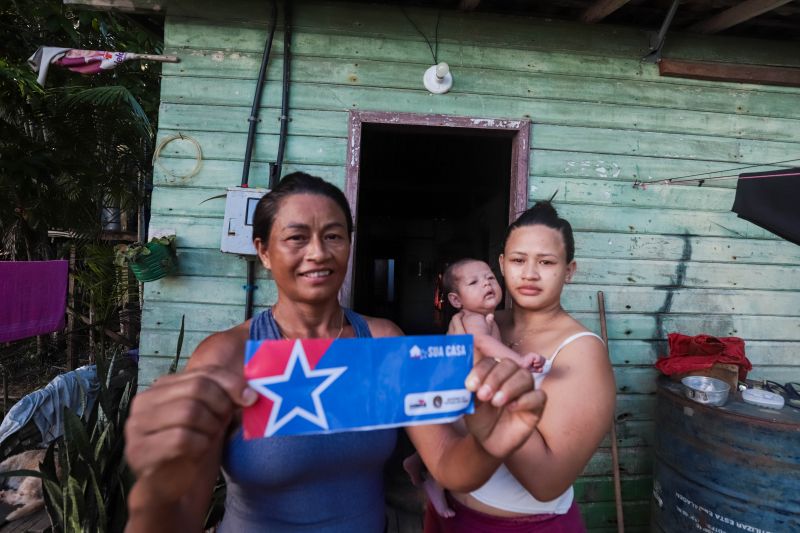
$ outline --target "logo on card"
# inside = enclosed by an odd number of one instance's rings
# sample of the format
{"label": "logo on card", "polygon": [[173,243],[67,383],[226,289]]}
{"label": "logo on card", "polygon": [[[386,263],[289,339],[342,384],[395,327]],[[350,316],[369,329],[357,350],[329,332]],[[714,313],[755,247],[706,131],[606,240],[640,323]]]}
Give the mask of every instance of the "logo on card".
{"label": "logo on card", "polygon": [[404,402],[405,410],[405,415],[418,415],[453,412],[461,410],[468,405],[472,394],[467,389],[455,389],[457,390],[438,391],[418,393],[406,395]]}
{"label": "logo on card", "polygon": [[419,399],[412,403],[408,405],[408,409],[415,410],[413,409],[418,409],[427,407],[427,405],[424,399],[423,398],[419,398]]}
{"label": "logo on card", "polygon": [[422,350],[419,346],[415,345],[409,350],[409,354],[412,359],[422,359],[423,357],[423,352]]}

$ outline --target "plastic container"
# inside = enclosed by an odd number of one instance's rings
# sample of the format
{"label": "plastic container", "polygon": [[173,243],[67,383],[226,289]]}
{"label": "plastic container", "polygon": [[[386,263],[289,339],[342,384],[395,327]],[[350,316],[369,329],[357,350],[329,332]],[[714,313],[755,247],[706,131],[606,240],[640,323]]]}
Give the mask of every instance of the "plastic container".
{"label": "plastic container", "polygon": [[139,281],[146,282],[157,280],[166,276],[175,270],[177,263],[174,253],[170,247],[156,242],[150,242],[145,245],[152,252],[147,255],[141,255],[135,262],[131,262],[129,265],[135,276]]}
{"label": "plastic container", "polygon": [[747,389],[742,392],[742,400],[750,404],[765,408],[776,409],[781,409],[784,407],[785,401],[781,395],[759,389]]}

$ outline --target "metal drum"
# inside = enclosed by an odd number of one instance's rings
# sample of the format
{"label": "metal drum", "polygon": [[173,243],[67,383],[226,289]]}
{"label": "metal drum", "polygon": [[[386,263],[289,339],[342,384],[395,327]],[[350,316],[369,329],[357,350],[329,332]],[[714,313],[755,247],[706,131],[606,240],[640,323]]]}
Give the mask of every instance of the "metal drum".
{"label": "metal drum", "polygon": [[738,391],[732,391],[727,403],[719,408],[694,402],[684,396],[681,384],[661,378],[658,389],[652,517],[653,530],[668,533],[706,532],[711,533],[767,533],[800,532],[800,410],[786,406],[780,410],[772,410],[744,403]]}

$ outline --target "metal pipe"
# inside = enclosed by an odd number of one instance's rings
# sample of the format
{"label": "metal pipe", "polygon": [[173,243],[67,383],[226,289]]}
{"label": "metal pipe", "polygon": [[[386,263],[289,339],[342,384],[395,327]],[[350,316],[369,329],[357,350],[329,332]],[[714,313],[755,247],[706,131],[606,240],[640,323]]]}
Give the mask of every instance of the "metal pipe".
{"label": "metal pipe", "polygon": [[270,188],[274,187],[281,175],[286,145],[289,117],[288,118],[290,83],[291,47],[291,1],[284,1],[283,5],[284,17],[283,71],[279,142],[275,166],[271,167]]}
{"label": "metal pipe", "polygon": [[277,0],[272,3],[271,23],[268,33],[259,73],[254,97],[250,115],[248,119],[249,125],[244,158],[243,169],[241,184],[245,188],[249,183],[249,174],[256,129],[258,121],[259,108],[269,59],[277,21]]}
{"label": "metal pipe", "polygon": [[[249,184],[249,174],[257,124],[260,104],[262,94],[275,31],[277,24],[277,0],[274,0],[272,4],[270,27],[268,31],[267,38],[260,68],[254,97],[250,115],[248,119],[249,125],[244,158],[241,185],[246,188]],[[255,260],[247,259],[247,270],[245,290],[246,294],[245,311],[245,321],[253,316],[255,281]]]}
{"label": "metal pipe", "polygon": [[641,59],[647,62],[656,63],[660,62],[662,51],[666,37],[668,31],[679,6],[682,0],[674,0],[670,7],[659,31],[657,34],[651,33],[650,42],[650,53]]}
{"label": "metal pipe", "polygon": [[246,301],[245,320],[252,318],[254,305],[255,277],[256,260],[252,259],[247,259],[247,286],[245,287],[246,293]]}

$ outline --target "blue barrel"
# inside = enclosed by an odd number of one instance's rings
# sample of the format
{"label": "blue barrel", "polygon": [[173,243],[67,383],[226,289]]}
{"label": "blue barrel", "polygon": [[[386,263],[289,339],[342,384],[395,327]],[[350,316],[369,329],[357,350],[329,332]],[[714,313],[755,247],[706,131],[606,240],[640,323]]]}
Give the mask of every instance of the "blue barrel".
{"label": "blue barrel", "polygon": [[715,407],[699,404],[685,397],[681,385],[662,378],[659,382],[655,421],[656,429],[652,522],[653,530],[668,533],[706,532],[711,533],[767,533],[800,532],[800,410],[786,406],[781,410],[764,409],[743,402],[734,390],[725,406]]}

